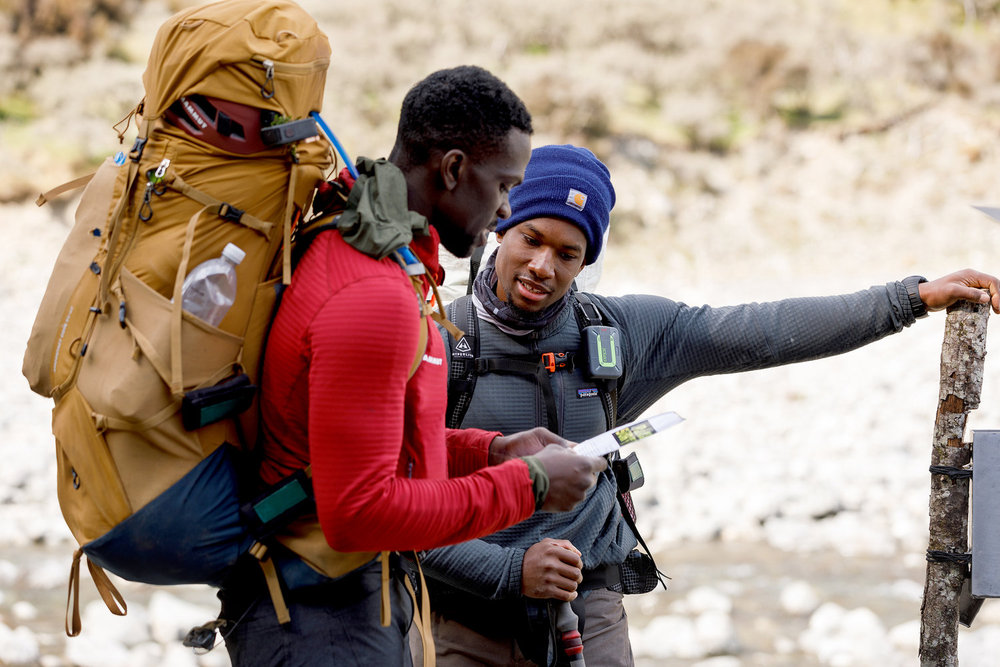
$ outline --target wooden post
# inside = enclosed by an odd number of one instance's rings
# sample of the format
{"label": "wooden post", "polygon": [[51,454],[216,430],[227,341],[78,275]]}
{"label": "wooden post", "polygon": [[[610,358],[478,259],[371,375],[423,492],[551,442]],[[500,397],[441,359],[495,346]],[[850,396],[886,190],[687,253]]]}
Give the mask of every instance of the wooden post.
{"label": "wooden post", "polygon": [[[971,461],[971,444],[964,439],[967,414],[978,407],[982,385],[986,334],[989,306],[962,301],[948,309],[942,346],[939,399],[934,431],[931,465],[960,468]],[[958,601],[967,566],[964,562],[928,559],[921,615],[920,667],[957,667]],[[929,536],[928,550],[948,554],[964,554],[968,553],[969,480],[934,473],[931,477]]]}

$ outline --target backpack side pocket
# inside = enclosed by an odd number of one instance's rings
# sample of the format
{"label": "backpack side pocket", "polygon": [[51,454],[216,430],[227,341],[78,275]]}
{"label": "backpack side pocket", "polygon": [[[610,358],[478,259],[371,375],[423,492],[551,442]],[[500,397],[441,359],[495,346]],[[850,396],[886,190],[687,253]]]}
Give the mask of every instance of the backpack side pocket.
{"label": "backpack side pocket", "polygon": [[110,454],[107,443],[97,426],[90,406],[76,388],[71,388],[54,407],[52,429],[56,439],[57,461],[57,494],[61,510],[69,528],[78,542],[85,543],[102,535],[132,513],[115,463]]}
{"label": "backpack side pocket", "polygon": [[35,319],[27,344],[21,371],[34,392],[44,396],[53,396],[71,378],[76,367],[81,340],[92,316],[88,309],[96,300],[100,266],[94,268],[107,232],[105,228],[115,200],[114,193],[123,186],[117,183],[119,168],[108,157],[85,189],[76,213],[75,222],[58,256]]}

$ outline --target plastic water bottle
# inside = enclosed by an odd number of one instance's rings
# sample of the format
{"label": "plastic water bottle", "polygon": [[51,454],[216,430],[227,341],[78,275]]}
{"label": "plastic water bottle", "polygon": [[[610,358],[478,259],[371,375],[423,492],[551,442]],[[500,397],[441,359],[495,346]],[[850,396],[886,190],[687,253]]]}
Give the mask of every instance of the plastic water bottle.
{"label": "plastic water bottle", "polygon": [[236,245],[228,243],[220,256],[206,261],[197,266],[186,276],[182,288],[182,309],[213,326],[218,325],[234,302],[236,294],[236,266],[245,258],[245,252]]}

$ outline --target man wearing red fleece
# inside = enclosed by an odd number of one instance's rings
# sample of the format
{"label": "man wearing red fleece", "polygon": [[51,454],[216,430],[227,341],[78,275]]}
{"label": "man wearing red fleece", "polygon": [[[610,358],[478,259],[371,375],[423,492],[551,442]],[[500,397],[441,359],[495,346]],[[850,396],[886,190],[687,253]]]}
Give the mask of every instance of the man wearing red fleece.
{"label": "man wearing red fleece", "polygon": [[[521,181],[530,155],[531,118],[521,101],[500,81],[481,68],[461,67],[432,74],[406,94],[395,145],[388,161],[358,160],[360,175],[336,230],[318,235],[300,261],[274,321],[265,353],[261,398],[263,433],[261,479],[269,484],[311,464],[318,519],[331,553],[424,550],[487,535],[524,519],[538,509],[566,511],[581,500],[606,462],[574,454],[562,439],[542,428],[504,438],[499,432],[445,429],[447,369],[443,362],[444,345],[435,325],[420,313],[412,284],[388,252],[408,244],[436,282],[444,276],[437,259],[438,242],[455,255],[465,256],[482,243],[498,218],[509,217],[508,191]],[[342,576],[304,586],[294,581],[294,568],[282,568],[291,622],[279,625],[263,583],[247,586],[251,594],[224,588],[222,617],[234,623],[223,630],[234,665],[311,664],[410,664],[406,635],[412,609],[393,585],[393,621],[387,629],[379,624],[381,566],[371,553],[368,562]],[[422,328],[428,340],[417,370],[410,375]]]}

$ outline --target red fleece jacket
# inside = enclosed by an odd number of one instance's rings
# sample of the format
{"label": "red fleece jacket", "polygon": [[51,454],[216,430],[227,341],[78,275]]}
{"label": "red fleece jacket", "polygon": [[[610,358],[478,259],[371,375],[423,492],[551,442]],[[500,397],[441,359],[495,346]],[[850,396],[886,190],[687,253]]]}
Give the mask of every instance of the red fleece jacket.
{"label": "red fleece jacket", "polygon": [[[261,472],[264,483],[272,483],[311,463],[319,519],[328,543],[338,551],[423,550],[484,536],[522,520],[534,512],[534,499],[527,466],[520,459],[487,469],[488,445],[498,433],[471,429],[445,429],[447,370],[443,363],[443,341],[429,317],[420,317],[416,295],[410,282],[393,258],[377,261],[349,246],[337,231],[319,234],[299,264],[277,312],[267,344],[262,378],[263,462]],[[419,238],[411,245],[432,273],[441,274],[437,258],[438,237],[432,228],[431,236]],[[407,378],[418,347],[419,327],[427,327],[428,345],[415,375]]]}

